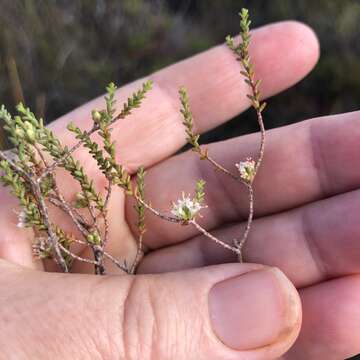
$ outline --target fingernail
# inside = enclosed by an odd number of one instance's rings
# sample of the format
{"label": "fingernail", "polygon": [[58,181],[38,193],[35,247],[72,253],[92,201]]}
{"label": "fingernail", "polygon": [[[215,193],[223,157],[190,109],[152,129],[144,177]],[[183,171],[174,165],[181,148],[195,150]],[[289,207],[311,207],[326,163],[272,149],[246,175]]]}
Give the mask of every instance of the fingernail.
{"label": "fingernail", "polygon": [[214,285],[209,294],[209,306],[210,316],[214,332],[225,345],[237,350],[249,350],[254,349],[275,343],[281,337],[292,332],[300,317],[300,302],[296,291],[288,279],[278,270],[274,268],[267,268],[246,273],[223,281]]}

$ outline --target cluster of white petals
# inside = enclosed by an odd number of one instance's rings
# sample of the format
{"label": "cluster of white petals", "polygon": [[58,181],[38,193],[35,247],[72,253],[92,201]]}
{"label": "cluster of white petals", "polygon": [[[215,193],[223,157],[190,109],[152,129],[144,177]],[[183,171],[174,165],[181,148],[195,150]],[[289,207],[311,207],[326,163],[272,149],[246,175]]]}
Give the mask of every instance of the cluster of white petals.
{"label": "cluster of white petals", "polygon": [[177,203],[173,203],[172,207],[171,212],[174,216],[185,221],[193,219],[196,215],[203,207],[199,202],[194,199],[190,199],[190,195],[186,196],[183,192],[182,194],[182,198],[177,200]]}
{"label": "cluster of white petals", "polygon": [[238,169],[241,177],[242,179],[248,182],[250,182],[253,180],[255,173],[255,161],[250,158],[249,157],[246,161],[242,161],[235,165]]}
{"label": "cluster of white petals", "polygon": [[32,246],[33,255],[37,258],[41,259],[42,258],[46,258],[47,239],[44,237],[37,237],[34,242]]}
{"label": "cluster of white petals", "polygon": [[27,220],[26,216],[26,212],[23,210],[19,212],[18,216],[18,220],[17,227],[20,228],[24,228],[26,225],[26,220]]}

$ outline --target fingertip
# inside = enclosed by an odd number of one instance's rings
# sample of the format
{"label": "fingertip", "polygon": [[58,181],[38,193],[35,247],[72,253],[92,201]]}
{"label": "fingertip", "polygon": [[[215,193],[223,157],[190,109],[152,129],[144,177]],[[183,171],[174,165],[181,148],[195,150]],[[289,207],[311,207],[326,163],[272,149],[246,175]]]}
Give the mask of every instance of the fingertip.
{"label": "fingertip", "polygon": [[262,352],[266,348],[270,348],[274,351],[284,352],[291,346],[299,332],[301,320],[301,306],[298,293],[292,284],[281,271],[275,268],[264,267],[260,269],[226,279],[214,285],[209,294],[209,303],[210,315],[214,331],[222,342],[231,348],[244,351]]}
{"label": "fingertip", "polygon": [[297,46],[297,50],[302,60],[303,69],[304,73],[309,71],[313,69],[319,59],[320,53],[320,45],[319,40],[314,30],[308,25],[302,22],[294,20],[284,21],[285,22],[281,23],[287,27],[287,33],[289,38],[289,42],[294,44]]}
{"label": "fingertip", "polygon": [[307,25],[301,22],[293,20],[287,20],[263,26],[254,31],[253,41],[251,47],[251,54],[254,59],[263,59],[256,62],[256,72],[259,78],[262,79],[264,97],[270,96],[278,93],[302,80],[314,67],[319,59],[320,47],[318,39],[313,29]]}

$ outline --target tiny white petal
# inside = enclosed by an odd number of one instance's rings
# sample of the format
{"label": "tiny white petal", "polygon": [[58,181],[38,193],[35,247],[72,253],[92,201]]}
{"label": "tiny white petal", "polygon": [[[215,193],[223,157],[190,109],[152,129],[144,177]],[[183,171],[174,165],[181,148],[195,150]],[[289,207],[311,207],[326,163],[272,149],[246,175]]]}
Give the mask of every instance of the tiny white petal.
{"label": "tiny white petal", "polygon": [[190,195],[187,196],[183,193],[181,198],[177,200],[177,203],[173,203],[172,206],[171,213],[175,216],[180,219],[187,220],[191,219],[203,208],[199,202],[194,199],[190,199]]}
{"label": "tiny white petal", "polygon": [[26,213],[23,209],[22,212],[21,210],[19,214],[18,212],[18,220],[17,227],[20,228],[24,228],[26,225]]}
{"label": "tiny white petal", "polygon": [[249,158],[245,161],[241,161],[237,164],[234,165],[238,168],[238,170],[242,179],[246,181],[252,181],[255,173],[255,161],[250,158]]}

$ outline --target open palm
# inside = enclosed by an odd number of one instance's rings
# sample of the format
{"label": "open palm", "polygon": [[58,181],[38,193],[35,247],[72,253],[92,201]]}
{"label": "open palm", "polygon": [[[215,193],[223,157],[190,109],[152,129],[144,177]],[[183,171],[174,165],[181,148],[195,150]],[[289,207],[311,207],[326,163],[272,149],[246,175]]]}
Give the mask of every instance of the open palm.
{"label": "open palm", "polygon": [[[360,171],[356,160],[360,154],[360,139],[359,112],[310,120],[268,132],[265,159],[254,184],[256,196],[254,224],[243,253],[246,262],[278,267],[297,288],[301,298],[303,315],[300,335],[289,351],[282,355],[295,339],[300,327],[300,321],[274,340],[274,346],[264,346],[260,334],[251,339],[253,346],[242,344],[241,334],[244,324],[233,324],[232,335],[223,335],[221,329],[216,332],[233,349],[259,348],[254,353],[231,351],[231,355],[213,355],[217,359],[269,359],[281,357],[287,359],[342,359],[360,352],[360,229],[358,225],[360,202]],[[191,152],[172,156],[185,143],[184,131],[178,109],[177,90],[182,85],[187,87],[198,132],[202,133],[226,121],[248,107],[245,85],[239,75],[239,65],[225,46],[220,46],[153,74],[154,87],[141,108],[128,118],[117,123],[113,133],[118,148],[119,160],[132,175],[141,164],[147,168],[146,197],[156,209],[166,210],[182,191],[192,192],[196,179],[206,179],[206,203],[201,224],[229,243],[244,228],[248,205],[245,191],[239,184],[217,172]],[[251,51],[257,75],[263,81],[262,94],[268,97],[296,83],[312,69],[318,58],[318,45],[313,33],[306,27],[293,21],[268,26],[254,31]],[[147,253],[139,267],[139,272],[145,274],[173,272],[188,280],[192,278],[186,270],[216,272],[217,265],[199,270],[205,266],[236,262],[233,254],[202,237],[193,228],[169,224],[147,213],[147,232],[145,238]],[[31,231],[16,228],[16,201],[2,188],[0,211],[0,257],[7,261],[38,270],[47,266],[33,259],[31,252]],[[118,259],[132,259],[135,252],[136,217],[131,200],[117,190],[110,201],[110,240],[107,250]],[[57,291],[78,299],[67,288],[65,277],[71,276],[79,289],[78,296],[96,280],[75,275],[47,274],[30,270],[21,270],[27,284],[26,289],[31,299],[55,297]],[[209,145],[208,149],[213,158],[228,168],[248,156],[255,155],[258,147],[258,135],[254,134]],[[50,126],[69,145],[75,141],[65,128],[70,119],[84,129],[90,127],[89,112],[94,108],[102,108],[102,99],[97,99],[56,121]],[[11,314],[12,301],[21,306],[18,298],[24,286],[16,271],[7,262],[3,262],[0,283],[5,291],[6,305],[0,304],[1,310]],[[100,190],[105,186],[104,179],[99,175],[92,159],[85,152],[75,154],[85,166]],[[58,185],[70,198],[78,191],[65,175]],[[140,81],[118,90],[118,100],[120,105],[131,92],[139,87]],[[258,269],[259,265],[233,264],[218,267],[231,266],[234,273]],[[93,267],[83,263],[74,263],[74,273],[93,273]],[[172,358],[163,348],[154,350],[154,358]],[[108,273],[118,274],[117,268],[107,264]],[[204,359],[211,355],[201,353],[189,359]],[[40,286],[46,287],[45,294],[33,290]],[[59,216],[58,221],[66,225],[66,220]],[[124,353],[124,359],[136,358]],[[267,299],[266,286],[262,296]],[[156,290],[160,297],[165,291]],[[56,305],[61,308],[61,298]]]}

